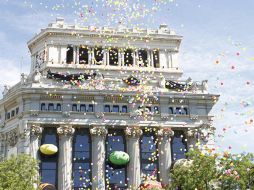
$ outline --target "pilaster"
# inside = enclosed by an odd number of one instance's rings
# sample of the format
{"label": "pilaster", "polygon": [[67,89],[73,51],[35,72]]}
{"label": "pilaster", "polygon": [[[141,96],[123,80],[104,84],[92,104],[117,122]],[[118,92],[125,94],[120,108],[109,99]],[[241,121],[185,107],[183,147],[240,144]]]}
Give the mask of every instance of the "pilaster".
{"label": "pilaster", "polygon": [[72,175],[72,137],[75,131],[76,130],[69,125],[64,125],[57,128],[57,132],[59,136],[59,152],[58,171],[58,190],[71,190],[72,188],[72,181],[71,183]]}
{"label": "pilaster", "polygon": [[92,190],[105,190],[105,139],[108,132],[106,128],[102,127],[95,126],[91,128],[90,131],[92,138]]}
{"label": "pilaster", "polygon": [[160,179],[161,183],[166,186],[167,185],[169,184],[170,180],[169,176],[170,168],[172,163],[171,150],[171,138],[174,134],[174,132],[170,129],[172,128],[160,128],[157,133],[159,141],[158,147],[159,153],[159,163]]}
{"label": "pilaster", "polygon": [[130,157],[130,161],[127,168],[127,176],[129,180],[128,181],[128,188],[131,189],[135,189],[135,190],[139,187],[140,183],[141,172],[140,171],[140,150],[139,141],[140,137],[142,134],[142,130],[137,127],[127,127],[125,131],[126,138],[127,144],[127,151]]}

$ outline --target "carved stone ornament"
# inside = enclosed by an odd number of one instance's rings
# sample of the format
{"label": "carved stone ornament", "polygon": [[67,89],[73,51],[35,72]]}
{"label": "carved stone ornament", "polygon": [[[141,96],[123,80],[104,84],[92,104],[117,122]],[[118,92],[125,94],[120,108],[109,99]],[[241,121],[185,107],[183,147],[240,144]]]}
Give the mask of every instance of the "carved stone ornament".
{"label": "carved stone ornament", "polygon": [[57,128],[57,134],[60,135],[66,136],[70,136],[74,134],[75,130],[72,126],[68,125],[64,125],[62,126]]}
{"label": "carved stone ornament", "polygon": [[0,133],[0,141],[5,141],[6,139],[6,135],[4,133]]}
{"label": "carved stone ornament", "polygon": [[42,133],[42,127],[41,127],[38,125],[33,125],[30,127],[31,135],[32,136],[40,136]]}
{"label": "carved stone ornament", "polygon": [[96,113],[95,114],[96,118],[102,119],[104,117],[104,113],[102,112],[98,112]]}
{"label": "carved stone ornament", "polygon": [[157,131],[157,135],[160,137],[170,137],[174,136],[174,131],[170,128],[162,128]]}
{"label": "carved stone ornament", "polygon": [[6,140],[8,144],[8,145],[12,146],[12,147],[16,145],[18,141],[18,130],[16,129],[14,129],[6,133]]}
{"label": "carved stone ornament", "polygon": [[94,136],[104,136],[105,137],[106,136],[108,131],[107,130],[106,128],[97,126],[95,126],[90,129],[90,134]]}
{"label": "carved stone ornament", "polygon": [[129,137],[136,138],[134,137],[139,137],[143,134],[142,130],[138,127],[126,127],[125,131],[124,131],[126,136]]}

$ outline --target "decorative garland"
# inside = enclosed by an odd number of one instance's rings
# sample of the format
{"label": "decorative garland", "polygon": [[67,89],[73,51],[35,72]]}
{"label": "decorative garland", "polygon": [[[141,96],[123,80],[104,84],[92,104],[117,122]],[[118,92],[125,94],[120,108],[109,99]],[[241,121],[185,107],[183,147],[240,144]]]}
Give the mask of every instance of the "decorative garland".
{"label": "decorative garland", "polygon": [[186,84],[180,83],[179,83],[172,81],[168,80],[167,82],[166,80],[165,87],[168,89],[172,89],[180,91],[184,91],[189,90],[187,89],[191,86],[189,85],[185,83]]}
{"label": "decorative garland", "polygon": [[95,78],[97,74],[96,73],[90,74],[85,73],[73,74],[66,74],[52,73],[49,69],[47,73],[47,78],[52,79],[60,80],[69,81],[74,81],[72,80],[80,81],[89,80],[87,79]]}
{"label": "decorative garland", "polygon": [[127,77],[129,78],[123,79],[122,79],[125,83],[132,86],[136,86],[140,84],[140,80],[135,77],[131,75],[132,76]]}

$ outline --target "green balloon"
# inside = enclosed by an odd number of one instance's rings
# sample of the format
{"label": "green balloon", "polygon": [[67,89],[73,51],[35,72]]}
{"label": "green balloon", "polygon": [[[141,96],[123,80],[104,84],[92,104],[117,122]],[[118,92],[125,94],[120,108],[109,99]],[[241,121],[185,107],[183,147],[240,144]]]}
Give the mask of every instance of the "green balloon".
{"label": "green balloon", "polygon": [[109,159],[112,164],[119,165],[125,165],[129,162],[130,158],[128,154],[122,151],[115,151],[111,153],[109,157]]}

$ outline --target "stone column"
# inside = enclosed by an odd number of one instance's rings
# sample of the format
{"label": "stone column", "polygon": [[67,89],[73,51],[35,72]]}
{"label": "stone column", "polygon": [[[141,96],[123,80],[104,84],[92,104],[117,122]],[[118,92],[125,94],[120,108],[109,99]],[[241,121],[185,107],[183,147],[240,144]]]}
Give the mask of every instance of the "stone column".
{"label": "stone column", "polygon": [[154,62],[153,51],[152,49],[150,53],[151,55],[151,67],[154,67]]}
{"label": "stone column", "polygon": [[30,130],[30,154],[34,159],[38,159],[38,153],[39,147],[41,143],[41,137],[43,128],[38,125],[31,125]]}
{"label": "stone column", "polygon": [[72,188],[72,137],[75,131],[76,130],[69,125],[64,125],[57,128],[57,132],[59,136],[59,147],[58,174],[58,190],[71,190]]}
{"label": "stone column", "polygon": [[125,131],[127,146],[127,151],[130,157],[130,161],[127,168],[127,176],[129,180],[128,181],[128,188],[130,189],[137,190],[141,182],[140,181],[141,176],[140,167],[140,152],[139,139],[142,134],[142,130],[137,127],[127,127]]}
{"label": "stone column", "polygon": [[151,67],[151,50],[148,49],[147,52],[147,67]]}
{"label": "stone column", "polygon": [[125,65],[124,54],[125,56],[124,50],[122,50],[121,55],[121,66],[124,66]]}
{"label": "stone column", "polygon": [[94,52],[96,50],[93,48],[91,48],[91,64],[94,65],[95,64],[95,60],[94,62],[95,58]]}
{"label": "stone column", "polygon": [[107,133],[107,129],[103,127],[95,126],[90,129],[90,131],[92,138],[92,190],[105,190],[105,140]]}
{"label": "stone column", "polygon": [[6,135],[4,133],[0,133],[0,162],[1,160],[1,159],[5,158],[6,155],[5,154],[6,140]]}
{"label": "stone column", "polygon": [[76,46],[76,51],[75,55],[76,59],[76,64],[79,64],[79,53],[80,55],[79,50],[80,46]]}
{"label": "stone column", "polygon": [[170,169],[172,163],[171,150],[171,138],[174,134],[174,132],[170,129],[172,128],[163,128],[158,130],[159,143],[158,147],[159,153],[159,166],[160,176],[160,180],[163,185],[168,185],[170,181],[169,175]]}
{"label": "stone column", "polygon": [[29,154],[30,152],[30,131],[28,129],[28,125],[26,120],[21,120],[19,123],[19,133],[18,148],[17,146],[18,150],[18,153],[22,153]]}

